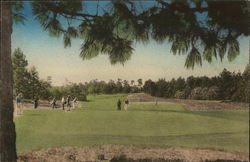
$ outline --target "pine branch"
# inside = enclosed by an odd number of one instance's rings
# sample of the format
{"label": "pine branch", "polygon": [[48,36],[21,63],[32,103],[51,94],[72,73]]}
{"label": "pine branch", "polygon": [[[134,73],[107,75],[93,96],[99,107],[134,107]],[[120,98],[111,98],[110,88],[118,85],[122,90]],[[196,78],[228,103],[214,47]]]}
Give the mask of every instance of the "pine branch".
{"label": "pine branch", "polygon": [[155,0],[162,5],[170,8],[176,10],[183,12],[191,12],[189,13],[198,12],[204,12],[208,11],[208,7],[191,8],[190,8],[186,6],[184,5],[183,5],[180,7],[175,6],[170,4],[171,3],[164,2],[164,0]]}
{"label": "pine branch", "polygon": [[50,7],[52,6],[47,5],[47,9],[53,12],[66,15],[73,16],[79,16],[84,18],[89,17],[93,18],[97,17],[101,17],[100,16],[87,14],[76,12],[67,11],[62,9],[62,8],[56,6]]}

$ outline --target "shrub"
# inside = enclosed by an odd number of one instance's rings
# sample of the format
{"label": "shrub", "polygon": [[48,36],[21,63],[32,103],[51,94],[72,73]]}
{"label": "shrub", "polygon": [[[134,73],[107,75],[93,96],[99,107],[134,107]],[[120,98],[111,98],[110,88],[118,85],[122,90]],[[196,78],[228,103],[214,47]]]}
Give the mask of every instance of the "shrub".
{"label": "shrub", "polygon": [[202,88],[201,87],[197,87],[195,88],[191,91],[191,92],[189,96],[190,99],[195,99],[199,100],[202,99],[202,94],[201,96],[202,92]]}
{"label": "shrub", "polygon": [[219,88],[215,86],[214,87],[210,87],[208,90],[206,97],[208,100],[214,100],[219,98]]}
{"label": "shrub", "polygon": [[183,91],[177,91],[174,96],[176,98],[181,99],[185,99],[186,97],[185,92]]}

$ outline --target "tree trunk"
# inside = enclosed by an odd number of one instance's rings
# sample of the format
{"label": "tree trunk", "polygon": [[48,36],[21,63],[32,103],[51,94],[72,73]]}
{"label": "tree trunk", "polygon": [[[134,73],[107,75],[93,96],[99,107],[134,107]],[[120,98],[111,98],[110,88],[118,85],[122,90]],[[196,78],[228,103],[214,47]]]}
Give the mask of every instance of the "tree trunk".
{"label": "tree trunk", "polygon": [[11,34],[12,30],[11,13],[11,6],[10,1],[1,1],[1,14],[0,12],[1,18],[0,41],[0,162],[15,162],[17,158],[16,153],[16,148],[15,144],[16,140],[15,127],[13,120],[13,94],[12,75],[11,52]]}

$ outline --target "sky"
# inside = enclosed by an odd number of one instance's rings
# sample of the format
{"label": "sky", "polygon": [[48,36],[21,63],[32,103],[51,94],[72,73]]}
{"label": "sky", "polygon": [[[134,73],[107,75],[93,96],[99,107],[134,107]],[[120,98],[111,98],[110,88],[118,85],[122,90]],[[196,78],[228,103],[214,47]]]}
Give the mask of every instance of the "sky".
{"label": "sky", "polygon": [[[12,51],[17,48],[20,48],[24,53],[29,63],[29,67],[35,66],[39,73],[40,78],[45,79],[49,76],[51,76],[53,85],[59,86],[71,82],[78,83],[83,82],[87,82],[94,79],[109,81],[110,79],[115,80],[119,78],[129,80],[136,80],[140,78],[144,81],[150,79],[155,81],[161,78],[165,78],[167,80],[174,78],[183,77],[185,78],[191,75],[196,76],[213,76],[217,75],[225,68],[231,71],[239,72],[243,72],[246,66],[249,62],[249,38],[243,37],[239,38],[240,46],[240,54],[234,61],[230,62],[226,58],[221,62],[219,59],[212,62],[211,64],[204,62],[203,63],[202,67],[197,66],[193,69],[187,69],[184,67],[186,55],[174,55],[170,51],[170,45],[166,42],[159,44],[152,40],[147,45],[137,43],[133,46],[134,50],[133,54],[130,60],[123,65],[119,64],[111,65],[107,55],[100,55],[97,57],[90,60],[82,60],[79,55],[80,53],[80,48],[83,41],[79,39],[72,41],[72,46],[69,48],[64,48],[63,42],[62,38],[58,38],[50,37],[48,33],[42,29],[32,14],[30,5],[25,1],[25,7],[23,13],[26,18],[24,24],[14,24],[12,36]],[[91,13],[95,5],[93,2],[89,2],[87,10]]]}

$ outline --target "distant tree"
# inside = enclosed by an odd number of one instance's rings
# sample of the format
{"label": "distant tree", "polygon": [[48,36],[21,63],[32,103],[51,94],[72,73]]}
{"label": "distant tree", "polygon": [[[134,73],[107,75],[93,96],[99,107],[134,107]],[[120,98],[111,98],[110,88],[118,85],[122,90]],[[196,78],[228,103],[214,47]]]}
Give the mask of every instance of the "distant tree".
{"label": "distant tree", "polygon": [[41,84],[40,86],[39,76],[38,72],[34,66],[29,70],[29,74],[28,81],[29,86],[28,88],[30,97],[29,95],[30,100],[31,99],[34,99],[36,97],[40,97],[40,88]]}
{"label": "distant tree", "polygon": [[201,78],[200,76],[201,82],[201,87],[210,87],[212,84],[210,78],[206,76],[202,76]]}
{"label": "distant tree", "polygon": [[142,79],[138,79],[137,81],[138,83],[138,87],[141,89],[143,85],[143,83]]}
{"label": "distant tree", "polygon": [[128,81],[127,80],[123,80],[123,92],[126,93],[130,93],[131,92],[131,88]]}
{"label": "distant tree", "polygon": [[135,82],[134,80],[131,80],[131,85],[133,86]]}
{"label": "distant tree", "polygon": [[112,80],[111,79],[108,83],[107,85],[106,83],[105,89],[105,93],[110,94],[118,92],[117,91],[115,82]]}
{"label": "distant tree", "polygon": [[217,76],[213,76],[215,77],[210,78],[211,84],[211,86],[218,86],[219,82],[219,77]]}
{"label": "distant tree", "polygon": [[157,96],[162,97],[166,97],[170,95],[169,92],[168,90],[167,92],[168,84],[165,80],[166,79],[159,79],[156,83],[157,88],[156,95]]}
{"label": "distant tree", "polygon": [[239,74],[238,74],[236,79],[235,77],[236,89],[232,96],[232,100],[235,101],[244,102],[248,102],[249,104],[250,88],[250,66],[248,65],[247,65],[243,73],[240,78]]}
{"label": "distant tree", "polygon": [[41,80],[39,80],[39,91],[38,89],[39,94],[39,98],[47,100],[49,100],[51,97],[52,96],[49,90],[52,86],[51,87],[51,82],[46,80],[47,81]]}
{"label": "distant tree", "polygon": [[117,92],[121,93],[123,90],[122,84],[122,80],[119,78],[118,77],[116,84]]}
{"label": "distant tree", "polygon": [[188,99],[190,97],[191,91],[192,89],[188,86],[187,85],[183,91],[185,96],[185,99]]}
{"label": "distant tree", "polygon": [[73,84],[68,87],[68,91],[67,93],[73,97],[78,97],[76,98],[80,101],[86,101],[87,99],[87,89],[83,86],[85,85],[79,84]]}
{"label": "distant tree", "polygon": [[66,89],[65,87],[51,87],[49,90],[50,95],[51,93],[51,98],[50,99],[54,98],[55,97],[57,99],[59,99],[63,97],[64,95],[66,98],[67,94],[68,96],[69,94]]}
{"label": "distant tree", "polygon": [[226,69],[225,69],[220,73],[218,83],[218,87],[220,90],[220,95],[221,99],[223,99],[230,100],[231,98],[231,97],[236,89],[234,74],[234,73],[231,72]]}
{"label": "distant tree", "polygon": [[104,88],[105,87],[103,87],[101,82],[97,82],[99,81],[97,79],[90,81],[88,84],[88,92],[92,94],[100,94],[101,92]]}
{"label": "distant tree", "polygon": [[196,87],[195,78],[193,76],[189,76],[186,81],[187,82],[187,86],[191,88],[192,89]]}
{"label": "distant tree", "polygon": [[180,77],[176,80],[175,87],[175,89],[176,91],[180,91],[184,90],[185,86],[186,88],[186,83],[184,78]]}
{"label": "distant tree", "polygon": [[221,72],[219,76],[215,76],[210,78],[206,76],[199,77],[189,76],[186,80],[180,77],[176,80],[174,79],[167,81],[164,79],[160,79],[156,82],[149,80],[146,81],[143,87],[144,92],[148,93],[154,96],[170,98],[179,98],[184,99],[191,98],[189,99],[210,100],[230,100],[240,102],[249,102],[249,85],[250,69],[248,64],[243,74],[239,73],[231,72],[225,69]]}

